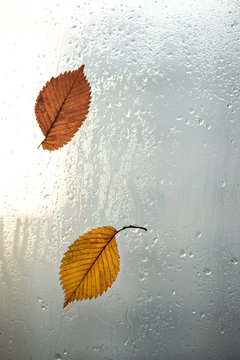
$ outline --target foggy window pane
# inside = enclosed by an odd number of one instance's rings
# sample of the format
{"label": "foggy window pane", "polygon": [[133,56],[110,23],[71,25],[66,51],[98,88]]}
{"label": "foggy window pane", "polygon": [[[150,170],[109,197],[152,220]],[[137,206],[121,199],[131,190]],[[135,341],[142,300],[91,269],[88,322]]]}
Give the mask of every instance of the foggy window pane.
{"label": "foggy window pane", "polygon": [[[0,149],[1,153],[0,232],[0,359],[7,360],[151,359],[218,360],[239,359],[240,349],[240,223],[239,218],[240,196],[240,96],[239,57],[240,9],[238,0],[186,0],[181,2],[176,0],[109,0],[27,1],[7,0],[0,3],[1,66],[0,71]],[[149,231],[123,231],[117,237],[120,259],[120,271],[111,289],[96,299],[73,303],[63,310],[64,297],[59,281],[60,262],[69,245],[83,233],[108,224],[118,229],[131,224],[147,227]],[[59,150],[51,152],[38,148],[43,136],[35,118],[34,107],[37,95],[47,81],[65,71],[76,69],[85,63],[85,73],[91,85],[92,99],[89,113],[86,120],[71,142]]]}

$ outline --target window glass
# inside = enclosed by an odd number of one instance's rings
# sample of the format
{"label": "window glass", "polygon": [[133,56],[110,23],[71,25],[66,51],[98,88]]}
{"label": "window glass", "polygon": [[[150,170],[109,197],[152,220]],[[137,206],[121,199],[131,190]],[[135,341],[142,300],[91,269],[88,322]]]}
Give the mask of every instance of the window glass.
{"label": "window glass", "polygon": [[[240,151],[239,144],[240,132],[239,21],[240,9],[238,0],[196,0],[100,1],[49,1],[7,0],[0,3],[1,66],[0,71],[0,124],[1,175],[0,209],[0,358],[13,360],[82,359],[238,359],[240,351],[240,283],[239,279],[240,235],[239,207],[240,203]],[[126,230],[117,236],[120,258],[120,272],[111,289],[96,299],[73,303],[63,310],[63,294],[59,281],[60,262],[69,245],[82,234],[98,226],[110,225],[118,229],[130,224],[148,227],[148,232]],[[44,139],[34,115],[35,100],[45,82],[63,72],[76,69],[83,64],[92,90],[92,101],[87,119],[71,142],[59,150],[50,152],[37,147]]]}

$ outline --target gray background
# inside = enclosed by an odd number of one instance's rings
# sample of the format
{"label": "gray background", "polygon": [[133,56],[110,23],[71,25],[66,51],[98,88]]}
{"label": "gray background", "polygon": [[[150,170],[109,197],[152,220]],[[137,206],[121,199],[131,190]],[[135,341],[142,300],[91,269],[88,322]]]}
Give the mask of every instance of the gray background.
{"label": "gray background", "polygon": [[[9,0],[0,2],[1,63],[0,76],[1,159],[0,230],[0,360],[90,359],[212,359],[240,359],[240,280],[239,276],[240,226],[239,216],[240,194],[240,130],[239,23],[240,9],[238,0],[190,0],[134,1],[26,1]],[[63,294],[58,279],[59,265],[65,251],[77,237],[93,228],[109,225],[119,228],[131,224],[148,227],[148,232],[126,230],[117,236],[120,255],[120,272],[115,283],[104,295],[94,300],[75,303],[62,310]],[[38,93],[46,81],[64,71],[76,69],[83,64],[92,88],[92,102],[87,120],[71,142],[63,148],[51,153],[37,148],[43,137],[34,116],[34,104]]]}

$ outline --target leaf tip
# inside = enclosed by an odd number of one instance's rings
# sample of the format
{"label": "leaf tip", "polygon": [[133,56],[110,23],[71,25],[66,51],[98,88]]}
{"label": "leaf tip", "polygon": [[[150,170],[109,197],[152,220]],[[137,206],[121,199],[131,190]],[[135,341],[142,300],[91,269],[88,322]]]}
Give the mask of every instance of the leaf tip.
{"label": "leaf tip", "polygon": [[68,303],[66,300],[63,305],[63,309],[65,309],[67,307]]}

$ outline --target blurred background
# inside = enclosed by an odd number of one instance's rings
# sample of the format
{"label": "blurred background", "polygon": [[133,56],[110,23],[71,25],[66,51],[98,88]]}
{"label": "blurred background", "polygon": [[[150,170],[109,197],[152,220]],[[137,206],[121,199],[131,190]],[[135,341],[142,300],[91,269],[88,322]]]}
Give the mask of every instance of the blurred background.
{"label": "blurred background", "polygon": [[[240,146],[240,85],[239,62],[240,34],[240,5],[238,0],[185,0],[182,4],[177,0],[114,0],[58,1],[2,0],[0,7],[1,66],[0,71],[0,128],[1,173],[0,180],[0,360],[152,359],[227,360],[240,358]],[[110,225],[118,229],[131,224],[148,227],[148,232],[127,229],[117,236],[120,256],[120,272],[111,289],[96,299],[73,303],[62,311],[63,295],[59,282],[59,266],[64,253],[72,242],[82,234],[96,227]],[[50,152],[37,148],[44,138],[35,119],[34,108],[36,97],[46,81],[64,71],[76,69],[83,64],[92,89],[92,101],[87,119],[72,141],[58,151]]]}

